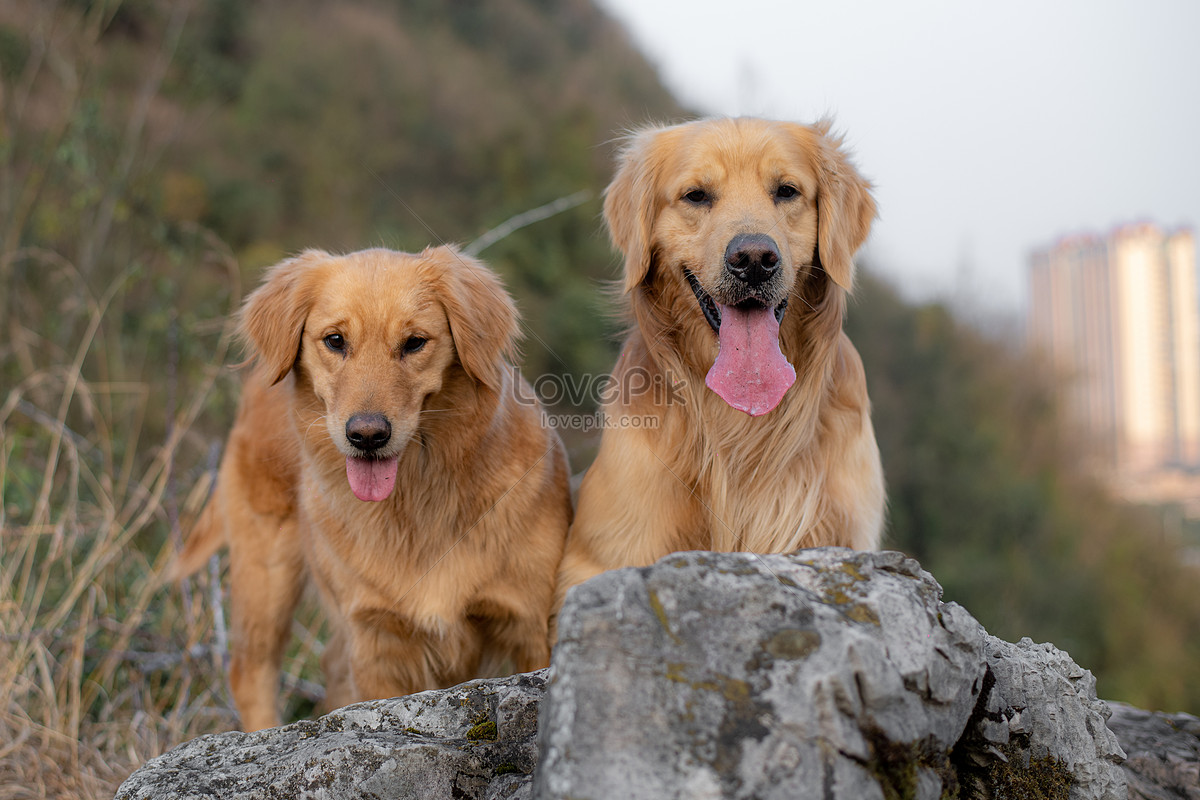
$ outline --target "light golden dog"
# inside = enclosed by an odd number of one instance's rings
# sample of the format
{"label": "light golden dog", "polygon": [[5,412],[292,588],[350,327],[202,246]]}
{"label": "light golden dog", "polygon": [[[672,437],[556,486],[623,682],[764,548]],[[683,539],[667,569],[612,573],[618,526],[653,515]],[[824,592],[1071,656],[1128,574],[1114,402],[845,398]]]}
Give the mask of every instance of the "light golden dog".
{"label": "light golden dog", "polygon": [[281,659],[297,601],[309,573],[320,590],[334,633],[323,658],[330,706],[446,686],[507,666],[525,672],[549,663],[548,628],[556,576],[571,513],[565,452],[528,386],[506,360],[517,332],[517,312],[497,277],[478,262],[448,247],[413,255],[373,249],[341,257],[313,250],[275,266],[244,306],[240,327],[256,359],[218,476],[217,488],[189,537],[173,573],[180,577],[198,568],[223,542],[229,543],[232,611],[232,690],[245,730],[278,725],[276,702]]}
{"label": "light golden dog", "polygon": [[854,274],[853,255],[865,239],[876,212],[869,185],[852,166],[826,122],[811,126],[741,118],[708,120],[640,131],[629,138],[605,197],[604,214],[613,240],[624,256],[624,284],[633,324],[613,373],[613,389],[604,409],[607,420],[596,460],[584,477],[563,563],[558,603],[568,588],[608,568],[648,564],[673,551],[699,549],[780,553],[823,544],[868,549],[878,547],[884,511],[884,486],[861,360],[842,330],[843,313]]}

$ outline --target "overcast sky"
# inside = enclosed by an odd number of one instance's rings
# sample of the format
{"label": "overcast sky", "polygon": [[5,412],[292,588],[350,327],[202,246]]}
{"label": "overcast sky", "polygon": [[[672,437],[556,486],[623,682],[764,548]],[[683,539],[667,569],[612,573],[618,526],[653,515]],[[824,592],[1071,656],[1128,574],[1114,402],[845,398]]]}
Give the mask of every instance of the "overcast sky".
{"label": "overcast sky", "polygon": [[1002,3],[924,0],[599,0],[623,22],[679,99],[705,113],[761,115],[807,122],[828,114],[845,134],[860,170],[875,183],[880,215],[862,258],[915,298],[943,297],[1002,312],[1025,309],[1028,252],[1070,232],[1104,232],[1124,222],[1150,220],[1168,227],[1200,226],[1200,0],[1008,0]]}

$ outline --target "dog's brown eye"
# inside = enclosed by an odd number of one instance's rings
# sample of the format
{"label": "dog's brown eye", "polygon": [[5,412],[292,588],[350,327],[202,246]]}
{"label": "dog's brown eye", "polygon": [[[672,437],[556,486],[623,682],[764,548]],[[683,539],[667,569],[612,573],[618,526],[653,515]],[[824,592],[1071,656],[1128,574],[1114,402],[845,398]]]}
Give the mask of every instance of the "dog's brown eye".
{"label": "dog's brown eye", "polygon": [[417,336],[408,338],[402,346],[402,353],[406,355],[418,352],[424,347],[427,342],[427,339]]}
{"label": "dog's brown eye", "polygon": [[684,199],[693,204],[704,204],[709,203],[711,199],[707,192],[701,189],[694,189],[684,194]]}
{"label": "dog's brown eye", "polygon": [[327,348],[335,352],[344,353],[346,346],[345,338],[340,334],[336,333],[332,333],[325,336],[323,341]]}
{"label": "dog's brown eye", "polygon": [[793,186],[785,184],[781,184],[777,189],[774,196],[778,199],[790,199],[796,197],[800,192]]}

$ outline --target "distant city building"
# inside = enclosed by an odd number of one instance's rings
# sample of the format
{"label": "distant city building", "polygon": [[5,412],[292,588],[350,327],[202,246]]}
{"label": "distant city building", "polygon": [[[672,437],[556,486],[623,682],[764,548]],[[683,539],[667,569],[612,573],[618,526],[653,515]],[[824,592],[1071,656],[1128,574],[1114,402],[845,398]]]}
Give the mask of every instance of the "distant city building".
{"label": "distant city building", "polygon": [[1151,223],[1123,226],[1106,236],[1088,235],[1067,237],[1031,256],[1029,333],[1033,346],[1047,356],[1066,379],[1067,405],[1097,448],[1098,468],[1110,478],[1122,493],[1135,499],[1195,501],[1200,465],[1200,302],[1198,298],[1195,237],[1189,228],[1168,232]]}

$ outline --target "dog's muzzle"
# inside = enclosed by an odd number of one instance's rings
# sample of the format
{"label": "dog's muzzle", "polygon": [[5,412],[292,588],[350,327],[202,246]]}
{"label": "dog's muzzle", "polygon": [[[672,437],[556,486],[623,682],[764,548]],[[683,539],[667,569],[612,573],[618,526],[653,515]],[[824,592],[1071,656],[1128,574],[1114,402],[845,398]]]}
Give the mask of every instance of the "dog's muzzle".
{"label": "dog's muzzle", "polygon": [[719,333],[722,320],[722,307],[733,307],[748,310],[755,308],[770,308],[778,322],[782,322],[788,303],[786,295],[782,296],[780,276],[782,259],[778,246],[768,234],[737,234],[727,245],[724,256],[724,272],[712,295],[704,289],[696,275],[684,268],[684,276],[693,292],[706,320],[714,332]]}

